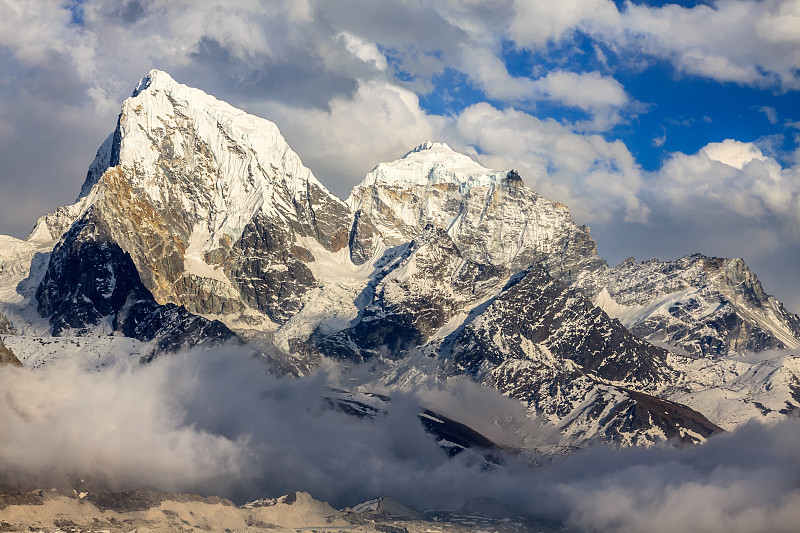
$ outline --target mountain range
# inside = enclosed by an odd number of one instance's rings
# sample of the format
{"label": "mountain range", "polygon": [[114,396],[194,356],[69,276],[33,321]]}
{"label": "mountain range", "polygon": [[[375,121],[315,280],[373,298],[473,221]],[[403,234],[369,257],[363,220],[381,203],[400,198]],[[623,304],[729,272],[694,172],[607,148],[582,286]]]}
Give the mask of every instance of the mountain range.
{"label": "mountain range", "polygon": [[155,70],[148,72],[122,106],[116,127],[99,148],[75,203],[41,217],[26,240],[0,235],[0,356],[32,368],[81,353],[90,368],[106,365],[121,353],[148,361],[189,347],[241,342],[270,363],[272,371],[302,377],[326,360],[367,369],[369,377],[354,385],[360,391],[403,389],[465,376],[521,401],[529,413],[559,428],[558,450],[605,441],[621,445],[650,445],[672,439],[681,443],[699,442],[754,418],[772,420],[796,416],[800,410],[800,338],[800,318],[767,293],[742,260],[691,255],[672,261],[629,259],[612,268],[599,256],[588,227],[575,224],[567,207],[531,191],[517,170],[490,170],[443,143],[425,142],[393,162],[379,163],[343,201],[331,193],[301,161],[272,122],[250,115]]}

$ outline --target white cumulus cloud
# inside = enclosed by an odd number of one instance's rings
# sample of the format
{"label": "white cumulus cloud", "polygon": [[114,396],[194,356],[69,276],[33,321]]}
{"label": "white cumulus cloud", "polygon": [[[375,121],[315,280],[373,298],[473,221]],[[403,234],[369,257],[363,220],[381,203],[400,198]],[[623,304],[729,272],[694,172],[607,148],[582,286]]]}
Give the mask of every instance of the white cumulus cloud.
{"label": "white cumulus cloud", "polygon": [[794,0],[719,0],[690,7],[668,4],[658,7],[627,2],[620,12],[612,0],[573,0],[555,3],[542,0],[519,0],[515,3],[516,15],[511,27],[511,36],[521,45],[539,49],[550,43],[572,38],[578,30],[604,42],[620,53],[632,48],[639,55],[643,54],[670,61],[678,70],[712,79],[761,86],[774,86],[786,91],[800,88],[800,31],[800,2]]}
{"label": "white cumulus cloud", "polygon": [[784,221],[795,232],[800,234],[800,169],[795,167],[783,168],[779,162],[764,155],[755,144],[729,140],[718,143],[710,143],[695,154],[674,153],[663,166],[654,182],[655,195],[670,203],[673,209],[683,212],[692,211],[701,203],[712,204],[719,208],[726,208],[743,217],[760,218],[769,215]]}
{"label": "white cumulus cloud", "polygon": [[555,200],[566,203],[575,217],[581,220],[602,221],[617,217],[630,221],[645,221],[650,210],[638,199],[642,181],[641,172],[626,146],[619,141],[609,142],[599,135],[579,133],[553,120],[542,120],[515,109],[499,110],[484,102],[467,108],[458,118],[456,125],[458,134],[467,143],[479,146],[483,155],[480,160],[492,168],[517,168],[529,187]]}

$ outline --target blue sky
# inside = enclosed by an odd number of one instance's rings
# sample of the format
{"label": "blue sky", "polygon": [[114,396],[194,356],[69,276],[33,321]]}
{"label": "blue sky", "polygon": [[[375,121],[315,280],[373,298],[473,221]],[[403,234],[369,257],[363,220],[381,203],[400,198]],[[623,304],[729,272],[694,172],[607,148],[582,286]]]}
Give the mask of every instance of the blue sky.
{"label": "blue sky", "polygon": [[427,139],[444,141],[493,168],[517,168],[530,188],[568,205],[577,222],[590,225],[601,255],[614,264],[628,257],[673,259],[697,251],[711,255],[744,257],[772,293],[800,312],[800,73],[800,0],[723,0],[668,2],[501,0],[489,3],[464,0],[417,1],[319,0],[222,1],[156,0],[1,0],[0,5],[0,233],[24,238],[38,216],[73,201],[96,149],[114,126],[121,102],[151,67],[167,70],[174,78],[275,122],[302,159],[331,190],[343,198],[377,162],[391,160]]}

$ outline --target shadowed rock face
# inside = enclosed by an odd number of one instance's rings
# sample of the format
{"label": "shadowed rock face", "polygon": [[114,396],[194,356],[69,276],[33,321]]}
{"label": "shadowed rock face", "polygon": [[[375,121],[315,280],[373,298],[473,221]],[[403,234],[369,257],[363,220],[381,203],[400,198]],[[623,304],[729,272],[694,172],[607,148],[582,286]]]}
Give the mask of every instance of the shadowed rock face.
{"label": "shadowed rock face", "polygon": [[159,305],[141,282],[138,272],[129,255],[107,238],[105,228],[96,222],[91,211],[68,231],[52,253],[47,271],[36,293],[40,315],[50,318],[53,334],[78,333],[106,322],[109,329],[146,342],[156,340],[156,352],[169,352],[203,343],[224,342],[236,336],[224,324],[193,315],[184,308],[173,304]]}
{"label": "shadowed rock face", "polygon": [[377,248],[381,237],[378,228],[371,221],[369,215],[362,211],[358,211],[354,214],[349,237],[350,260],[356,265],[362,265],[372,258],[374,252]]}
{"label": "shadowed rock face", "polygon": [[496,365],[508,358],[526,358],[526,348],[532,345],[543,346],[554,356],[574,361],[584,373],[591,373],[606,380],[653,385],[664,378],[666,351],[637,339],[617,321],[609,318],[602,310],[595,306],[578,290],[568,288],[548,275],[541,267],[533,266],[513,280],[491,303],[488,307],[462,330],[453,334],[448,344],[456,367],[467,373],[476,373],[486,361]]}
{"label": "shadowed rock face", "polygon": [[275,223],[262,215],[258,215],[245,228],[240,239],[233,246],[231,252],[224,263],[225,271],[229,278],[237,287],[242,299],[246,304],[267,314],[274,323],[283,323],[302,308],[301,296],[310,288],[314,286],[316,281],[311,271],[305,263],[315,261],[310,251],[295,244],[291,230]]}
{"label": "shadowed rock face", "polygon": [[[114,315],[124,307],[130,296],[134,302],[146,299],[148,294],[141,284],[138,273],[129,256],[108,239],[105,228],[96,222],[92,211],[67,232],[52,253],[46,274],[37,290],[38,309],[42,316],[49,317],[54,335],[60,335],[72,329],[80,329],[98,325],[106,317]],[[92,239],[86,239],[84,235],[92,235]]]}

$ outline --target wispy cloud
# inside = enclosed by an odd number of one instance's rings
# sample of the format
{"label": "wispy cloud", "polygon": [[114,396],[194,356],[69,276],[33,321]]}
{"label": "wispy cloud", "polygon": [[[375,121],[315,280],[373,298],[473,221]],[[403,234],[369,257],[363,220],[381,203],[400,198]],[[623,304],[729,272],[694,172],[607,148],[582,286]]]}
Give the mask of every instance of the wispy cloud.
{"label": "wispy cloud", "polygon": [[761,106],[759,109],[766,117],[768,121],[772,124],[778,124],[778,115],[776,109],[770,106]]}

